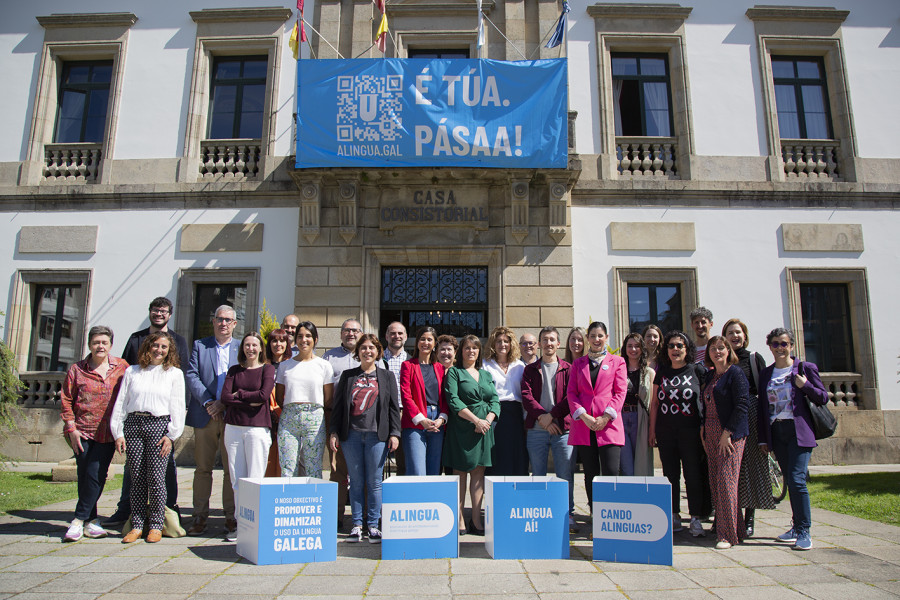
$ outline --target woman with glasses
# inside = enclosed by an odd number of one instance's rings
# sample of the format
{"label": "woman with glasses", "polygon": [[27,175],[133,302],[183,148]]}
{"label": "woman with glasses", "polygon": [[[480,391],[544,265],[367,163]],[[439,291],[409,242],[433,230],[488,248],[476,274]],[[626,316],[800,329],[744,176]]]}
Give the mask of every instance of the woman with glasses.
{"label": "woman with glasses", "polygon": [[820,378],[817,366],[813,363],[800,360],[793,356],[794,344],[793,332],[783,328],[776,328],[767,335],[767,342],[775,361],[760,373],[758,389],[766,393],[766,410],[758,410],[759,444],[764,452],[773,451],[785,478],[789,494],[792,513],[792,528],[775,538],[780,542],[791,543],[794,550],[808,550],[812,548],[810,533],[811,521],[811,507],[806,482],[806,473],[813,448],[817,446],[813,432],[808,401],[823,406],[828,403],[828,394]]}
{"label": "woman with glasses", "polygon": [[682,531],[680,512],[680,480],[683,469],[687,491],[688,505],[691,518],[689,531],[695,537],[705,536],[700,519],[703,509],[703,481],[707,476],[702,467],[702,445],[700,435],[700,390],[707,369],[702,365],[694,363],[695,347],[689,336],[679,330],[667,333],[662,344],[665,351],[660,354],[660,365],[655,376],[651,400],[649,439],[650,445],[658,447],[664,474],[671,484],[672,499],[673,531]]}

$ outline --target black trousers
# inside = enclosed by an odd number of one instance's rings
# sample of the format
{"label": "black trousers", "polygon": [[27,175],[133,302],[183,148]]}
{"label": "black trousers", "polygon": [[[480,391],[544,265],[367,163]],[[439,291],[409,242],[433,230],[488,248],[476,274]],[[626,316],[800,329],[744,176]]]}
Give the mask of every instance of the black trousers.
{"label": "black trousers", "polygon": [[703,512],[704,493],[703,486],[707,475],[706,471],[699,426],[673,429],[664,427],[656,429],[657,444],[664,474],[671,484],[673,513],[680,512],[680,480],[683,468],[688,500],[689,511],[692,516],[701,516]]}
{"label": "black trousers", "polygon": [[75,510],[75,518],[85,521],[94,520],[97,516],[97,502],[103,491],[106,481],[109,467],[115,452],[115,446],[114,442],[100,443],[88,438],[81,438],[82,452],[75,455],[76,462],[78,498]]}
{"label": "black trousers", "polygon": [[600,475],[607,476],[617,476],[620,468],[621,445],[608,445],[598,446],[595,433],[590,431],[590,446],[578,446],[578,452],[584,471],[585,485],[589,506],[592,514],[593,509],[592,496],[592,484],[593,478]]}

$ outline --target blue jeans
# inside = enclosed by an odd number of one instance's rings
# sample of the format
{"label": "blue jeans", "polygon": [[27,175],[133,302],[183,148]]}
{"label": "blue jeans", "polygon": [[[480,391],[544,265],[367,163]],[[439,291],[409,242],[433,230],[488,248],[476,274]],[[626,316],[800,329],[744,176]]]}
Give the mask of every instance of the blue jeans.
{"label": "blue jeans", "polygon": [[114,442],[103,443],[97,442],[92,439],[82,438],[81,443],[83,452],[75,455],[77,478],[78,499],[75,509],[75,518],[80,519],[86,522],[97,518],[97,503],[103,491],[107,478],[109,466],[115,453],[115,446]]}
{"label": "blue jeans", "polygon": [[792,419],[773,422],[771,428],[773,451],[784,476],[788,488],[793,520],[793,528],[798,531],[804,531],[809,532],[811,525],[811,509],[809,495],[806,482],[806,476],[812,448],[798,446],[797,442],[795,425]]}
{"label": "blue jeans", "polygon": [[621,452],[620,463],[620,470],[623,476],[634,476],[634,462],[636,445],[638,442],[637,438],[638,428],[638,413],[635,411],[623,412],[621,414],[625,436],[625,442]]}
{"label": "blue jeans", "polygon": [[568,433],[557,435],[553,435],[538,425],[531,429],[527,430],[526,441],[526,446],[531,464],[532,474],[536,476],[546,476],[547,470],[548,458],[552,450],[555,475],[568,482],[569,490],[569,515],[574,514],[574,484],[573,475],[575,460],[574,448],[568,445]]}
{"label": "blue jeans", "polygon": [[[403,428],[402,433],[402,445],[405,456],[406,468],[405,475],[409,476],[434,475],[440,475],[444,431],[443,427],[439,432],[429,432],[421,429],[411,428]],[[428,405],[427,410],[427,417],[432,420],[438,418],[439,412],[436,406]]]}
{"label": "blue jeans", "polygon": [[353,525],[363,525],[363,497],[366,490],[367,512],[366,526],[370,528],[376,528],[381,515],[382,501],[382,485],[383,469],[387,454],[387,444],[379,440],[376,432],[361,432],[350,429],[346,440],[342,441],[341,446],[347,465],[350,481],[349,495]]}

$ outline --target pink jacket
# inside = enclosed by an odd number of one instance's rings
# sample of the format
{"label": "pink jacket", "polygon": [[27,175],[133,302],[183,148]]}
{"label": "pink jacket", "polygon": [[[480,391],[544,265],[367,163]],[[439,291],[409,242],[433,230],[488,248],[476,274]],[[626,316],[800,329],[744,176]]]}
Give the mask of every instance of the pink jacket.
{"label": "pink jacket", "polygon": [[590,437],[591,432],[581,419],[574,419],[575,411],[582,407],[593,417],[602,416],[607,407],[613,408],[617,415],[605,428],[595,433],[598,446],[609,445],[624,445],[625,439],[621,415],[627,389],[627,369],[625,360],[619,356],[608,354],[602,358],[601,365],[595,386],[591,386],[590,367],[590,357],[585,356],[575,360],[571,368],[567,392],[570,409],[573,418],[569,436],[569,445],[590,445]]}

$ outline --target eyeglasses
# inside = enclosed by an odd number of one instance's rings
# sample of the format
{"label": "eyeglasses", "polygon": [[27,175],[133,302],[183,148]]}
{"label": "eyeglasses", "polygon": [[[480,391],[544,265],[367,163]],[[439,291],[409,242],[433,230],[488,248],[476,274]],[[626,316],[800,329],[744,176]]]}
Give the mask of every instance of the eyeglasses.
{"label": "eyeglasses", "polygon": [[224,317],[215,317],[214,320],[216,323],[225,324],[230,324],[237,321],[236,320],[236,319]]}
{"label": "eyeglasses", "polygon": [[536,342],[528,341],[524,341],[520,342],[521,347],[522,346],[528,346],[528,347],[537,345],[536,344]]}
{"label": "eyeglasses", "polygon": [[774,341],[769,344],[771,348],[786,348],[790,346],[791,344],[790,342],[782,341]]}
{"label": "eyeglasses", "polygon": [[169,311],[170,312],[168,308],[153,308],[149,310],[150,314],[169,314]]}
{"label": "eyeglasses", "polygon": [[681,349],[685,348],[685,344],[681,343],[669,343],[668,346],[669,349]]}
{"label": "eyeglasses", "polygon": [[362,329],[354,328],[342,328],[341,331],[343,333],[360,333]]}

